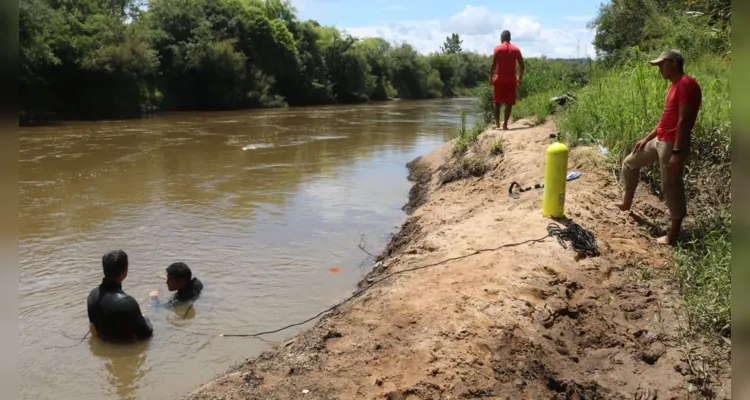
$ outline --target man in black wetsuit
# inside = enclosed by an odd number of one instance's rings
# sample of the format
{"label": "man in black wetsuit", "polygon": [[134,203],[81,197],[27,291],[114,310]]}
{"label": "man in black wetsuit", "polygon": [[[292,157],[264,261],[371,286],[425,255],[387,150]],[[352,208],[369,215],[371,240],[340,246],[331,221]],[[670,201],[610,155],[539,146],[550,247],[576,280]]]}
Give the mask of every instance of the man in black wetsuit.
{"label": "man in black wetsuit", "polygon": [[[170,306],[195,300],[200,296],[203,288],[202,282],[197,277],[192,277],[192,273],[189,267],[184,262],[175,262],[166,269],[167,274],[166,281],[168,290],[177,292],[173,297],[166,305]],[[158,290],[149,294],[153,303],[159,304]]]}
{"label": "man in black wetsuit", "polygon": [[93,327],[92,332],[104,340],[116,342],[129,342],[151,338],[153,332],[153,328],[148,318],[142,315],[138,302],[132,297],[122,291],[122,281],[127,277],[129,264],[127,255],[122,249],[106,253],[102,259],[104,277],[101,284],[92,290],[87,300],[88,315],[90,323]]}

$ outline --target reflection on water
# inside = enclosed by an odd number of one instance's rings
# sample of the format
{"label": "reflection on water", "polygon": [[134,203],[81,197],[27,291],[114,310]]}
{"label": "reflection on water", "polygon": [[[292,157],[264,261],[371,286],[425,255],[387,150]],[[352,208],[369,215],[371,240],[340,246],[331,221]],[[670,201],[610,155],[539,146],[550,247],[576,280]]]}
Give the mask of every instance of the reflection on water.
{"label": "reflection on water", "polygon": [[142,368],[147,356],[147,350],[150,343],[146,341],[133,344],[121,345],[106,343],[96,338],[92,338],[88,341],[91,352],[94,356],[99,357],[104,363],[104,368],[108,374],[108,381],[116,397],[120,399],[138,399],[137,390],[140,379],[147,373]]}
{"label": "reflection on water", "polygon": [[[469,100],[417,102],[398,101],[374,105],[300,108],[233,112],[168,114],[142,120],[67,124],[61,126],[23,129],[20,141],[20,319],[23,398],[56,399],[164,399],[184,394],[242,359],[254,356],[311,324],[257,339],[220,337],[221,333],[249,333],[271,330],[309,318],[348,296],[373,263],[357,246],[362,240],[368,252],[378,253],[404,218],[401,208],[410,190],[405,163],[444,142],[444,132],[456,128],[459,109],[472,106]],[[154,325],[154,337],[145,344],[128,347],[111,346],[95,339],[74,345],[87,332],[86,296],[101,280],[101,256],[110,249],[123,249],[129,254],[130,268],[122,289],[136,298]],[[150,308],[146,300],[149,291],[165,288],[159,275],[174,261],[186,262],[205,285],[201,298],[190,308]]]}

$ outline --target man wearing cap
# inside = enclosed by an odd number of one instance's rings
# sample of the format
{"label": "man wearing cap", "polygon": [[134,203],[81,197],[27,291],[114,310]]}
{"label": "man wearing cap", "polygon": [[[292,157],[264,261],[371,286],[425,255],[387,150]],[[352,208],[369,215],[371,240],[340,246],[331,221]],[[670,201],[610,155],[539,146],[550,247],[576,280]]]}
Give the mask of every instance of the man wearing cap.
{"label": "man wearing cap", "polygon": [[690,135],[695,123],[702,99],[701,87],[696,80],[684,72],[684,58],[680,51],[672,49],[664,52],[657,58],[648,62],[652,65],[657,66],[663,78],[671,81],[666,97],[664,109],[656,128],[634,145],[633,152],[624,159],[622,169],[622,177],[625,184],[624,200],[616,205],[625,212],[630,209],[638,182],[640,169],[659,161],[661,186],[671,219],[671,225],[668,234],[657,239],[657,243],[664,245],[675,245],[682,222],[687,213],[683,179],[684,165],[690,150]]}
{"label": "man wearing cap", "polygon": [[[495,128],[499,128],[500,112],[500,103],[505,104],[505,108],[503,129],[507,130],[507,124],[511,114],[512,107],[516,102],[516,87],[522,84],[525,66],[520,49],[516,46],[510,43],[511,39],[511,34],[508,30],[504,30],[501,34],[501,44],[494,48],[493,57],[490,72],[490,83],[493,87],[493,100],[494,106],[493,113],[495,121]],[[516,62],[520,68],[518,77],[516,77]]]}

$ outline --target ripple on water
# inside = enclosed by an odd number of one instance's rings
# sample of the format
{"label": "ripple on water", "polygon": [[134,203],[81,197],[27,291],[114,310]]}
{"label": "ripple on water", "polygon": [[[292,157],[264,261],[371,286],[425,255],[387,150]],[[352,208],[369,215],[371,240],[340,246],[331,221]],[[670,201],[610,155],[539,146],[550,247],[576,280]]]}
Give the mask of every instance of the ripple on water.
{"label": "ripple on water", "polygon": [[250,144],[243,146],[242,150],[255,150],[260,149],[271,148],[276,147],[272,144],[264,143],[258,143],[254,144]]}
{"label": "ripple on water", "polygon": [[[90,124],[31,134],[23,142],[26,169],[22,178],[19,303],[23,396],[42,399],[175,398],[238,361],[259,354],[271,346],[263,341],[219,338],[219,333],[249,333],[275,329],[310,317],[348,296],[366,270],[360,267],[366,256],[357,246],[363,233],[367,251],[374,253],[384,246],[384,235],[403,219],[401,208],[409,190],[404,164],[442,140],[441,131],[456,124],[458,108],[424,104],[392,107],[393,115],[384,114],[388,107],[346,107],[229,113],[214,117],[193,114],[143,121],[137,125]],[[131,267],[123,289],[140,301],[158,333],[146,346],[128,354],[89,339],[68,349],[46,350],[50,346],[74,345],[87,326],[85,298],[101,279],[101,255],[112,248],[123,248],[129,255]],[[207,287],[187,318],[175,311],[147,308],[144,298],[151,290],[165,289],[159,277],[170,263],[184,260]],[[313,324],[309,323],[265,338],[279,341]],[[331,141],[319,146],[266,150],[272,146],[298,145],[322,140]],[[93,156],[62,162],[52,157],[74,152]],[[414,121],[407,124],[380,124],[379,116],[395,122]],[[246,145],[257,150],[252,154],[237,152]],[[114,165],[105,162],[127,156]],[[340,273],[330,273],[330,267],[340,268]],[[420,139],[421,132],[435,140]],[[434,121],[453,118],[446,124]]]}

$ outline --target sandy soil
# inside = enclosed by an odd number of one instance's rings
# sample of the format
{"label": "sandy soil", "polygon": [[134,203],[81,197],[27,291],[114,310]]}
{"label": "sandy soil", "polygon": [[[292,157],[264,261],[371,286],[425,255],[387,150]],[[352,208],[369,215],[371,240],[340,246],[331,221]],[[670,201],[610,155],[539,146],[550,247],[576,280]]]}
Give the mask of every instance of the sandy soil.
{"label": "sandy soil", "polygon": [[[566,216],[595,234],[601,256],[592,258],[580,257],[571,249],[566,249],[554,238],[472,255],[475,251],[546,236],[550,221],[541,215],[542,190],[523,192],[517,200],[508,197],[508,187],[513,180],[525,187],[543,182],[545,150],[555,129],[552,124],[533,127],[520,120],[508,132],[489,130],[483,133],[468,155],[486,157],[488,169],[484,175],[443,184],[445,174],[452,170],[451,142],[409,164],[414,185],[406,209],[411,215],[385,250],[374,270],[358,285],[360,290],[390,273],[440,262],[449,258],[471,255],[420,270],[403,273],[377,284],[333,314],[323,317],[314,327],[245,363],[189,394],[183,399],[448,399],[471,398],[504,399],[665,399],[702,397],[678,341],[679,298],[664,268],[667,252],[653,244],[647,223],[609,206],[621,196],[617,181],[604,169],[604,159],[595,148],[574,148],[569,157],[569,167],[584,174],[567,185]],[[634,210],[646,220],[667,226],[665,206],[643,190],[638,193]],[[491,144],[501,138],[504,143],[502,155],[490,155]],[[729,398],[728,390],[715,392],[718,398]]]}

